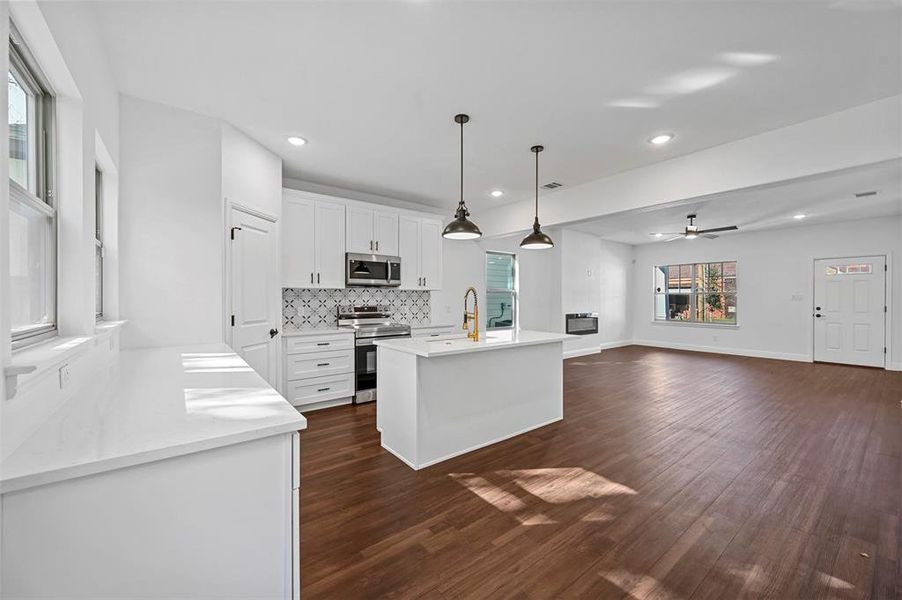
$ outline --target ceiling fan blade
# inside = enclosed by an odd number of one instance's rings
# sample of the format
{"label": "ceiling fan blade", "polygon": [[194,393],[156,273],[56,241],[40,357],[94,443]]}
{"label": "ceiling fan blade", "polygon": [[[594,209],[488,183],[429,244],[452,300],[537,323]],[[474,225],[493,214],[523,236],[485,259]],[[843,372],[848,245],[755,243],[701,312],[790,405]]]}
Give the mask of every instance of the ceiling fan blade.
{"label": "ceiling fan blade", "polygon": [[706,233],[702,233],[698,236],[708,239],[715,239],[719,237],[718,235],[710,234]]}
{"label": "ceiling fan blade", "polygon": [[722,227],[707,229],[698,231],[698,234],[709,233],[738,230],[738,226],[735,225],[731,226]]}
{"label": "ceiling fan blade", "polygon": [[665,242],[669,242],[684,238],[685,236],[682,234],[675,234],[674,237],[664,240]]}

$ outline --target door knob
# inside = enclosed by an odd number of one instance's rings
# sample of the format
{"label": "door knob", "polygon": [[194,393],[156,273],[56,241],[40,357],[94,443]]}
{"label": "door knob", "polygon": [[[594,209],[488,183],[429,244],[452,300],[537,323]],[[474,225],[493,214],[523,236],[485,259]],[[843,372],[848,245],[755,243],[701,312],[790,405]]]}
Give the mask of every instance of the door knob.
{"label": "door knob", "polygon": [[816,309],[816,311],[820,311],[821,309],[822,308],[818,306],[814,309]]}
{"label": "door knob", "polygon": [[273,338],[279,333],[278,329],[272,328],[269,332],[271,338]]}
{"label": "door knob", "polygon": [[817,314],[813,315],[817,318],[821,318],[823,316],[819,313],[815,313]]}

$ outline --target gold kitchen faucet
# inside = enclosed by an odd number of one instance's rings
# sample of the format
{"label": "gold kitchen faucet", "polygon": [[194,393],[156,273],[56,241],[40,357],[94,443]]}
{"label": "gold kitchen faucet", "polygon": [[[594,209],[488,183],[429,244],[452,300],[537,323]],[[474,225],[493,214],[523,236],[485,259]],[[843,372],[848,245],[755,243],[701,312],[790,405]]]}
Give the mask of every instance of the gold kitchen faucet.
{"label": "gold kitchen faucet", "polygon": [[[464,306],[463,329],[467,331],[467,337],[475,342],[479,342],[479,325],[478,321],[479,317],[477,290],[473,287],[469,287],[465,293],[464,300]],[[473,297],[473,312],[467,311],[467,304],[469,296],[472,291]],[[469,323],[472,319],[474,326],[471,332],[470,330]]]}

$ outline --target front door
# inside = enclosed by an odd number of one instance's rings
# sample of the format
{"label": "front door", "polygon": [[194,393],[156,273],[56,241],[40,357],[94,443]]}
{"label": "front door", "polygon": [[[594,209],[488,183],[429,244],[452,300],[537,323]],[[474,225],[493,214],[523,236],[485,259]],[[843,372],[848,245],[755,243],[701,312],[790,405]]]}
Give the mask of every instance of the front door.
{"label": "front door", "polygon": [[815,285],[813,314],[814,324],[814,360],[818,361],[877,367],[885,367],[885,306],[886,256],[859,257],[815,260]]}
{"label": "front door", "polygon": [[276,223],[233,207],[230,211],[230,235],[231,323],[231,346],[252,368],[273,386],[277,388],[278,332],[281,317],[279,307],[281,302],[279,285],[276,272],[278,247],[276,241]]}

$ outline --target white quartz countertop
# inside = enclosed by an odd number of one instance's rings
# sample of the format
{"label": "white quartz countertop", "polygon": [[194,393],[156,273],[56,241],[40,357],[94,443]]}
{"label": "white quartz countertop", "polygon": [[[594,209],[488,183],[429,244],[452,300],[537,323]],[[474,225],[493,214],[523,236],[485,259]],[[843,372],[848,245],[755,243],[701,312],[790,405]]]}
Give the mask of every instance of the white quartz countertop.
{"label": "white quartz countertop", "polygon": [[0,494],[12,491],[300,430],[306,428],[306,419],[258,375],[225,344],[204,345],[121,351],[117,362],[81,389],[19,446],[0,462]]}
{"label": "white quartz countertop", "polygon": [[376,346],[429,358],[474,352],[498,350],[516,347],[558,342],[575,336],[559,333],[524,330],[514,331],[493,332],[488,334],[480,333],[481,339],[476,343],[467,338],[431,340],[430,338],[398,338],[374,341]]}

